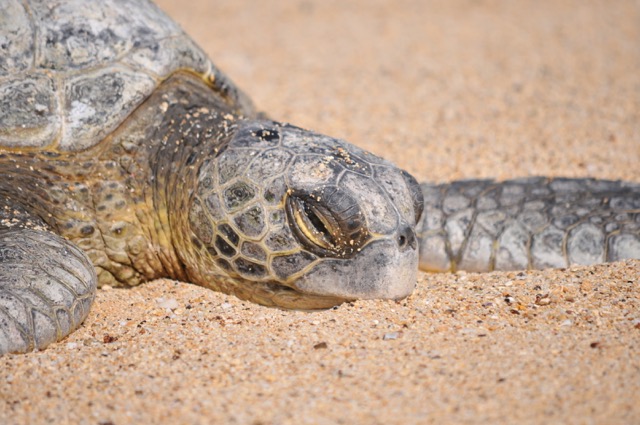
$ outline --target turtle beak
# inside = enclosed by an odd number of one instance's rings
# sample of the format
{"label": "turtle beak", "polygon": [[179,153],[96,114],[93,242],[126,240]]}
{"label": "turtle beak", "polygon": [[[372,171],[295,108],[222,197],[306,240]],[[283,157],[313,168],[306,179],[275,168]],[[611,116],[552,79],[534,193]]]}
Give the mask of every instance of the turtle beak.
{"label": "turtle beak", "polygon": [[395,238],[388,238],[375,240],[366,245],[357,256],[349,259],[326,258],[307,273],[292,284],[299,292],[350,299],[401,299],[410,295],[414,288],[417,280],[418,260],[417,244],[415,234],[412,228],[406,227],[398,232]]}

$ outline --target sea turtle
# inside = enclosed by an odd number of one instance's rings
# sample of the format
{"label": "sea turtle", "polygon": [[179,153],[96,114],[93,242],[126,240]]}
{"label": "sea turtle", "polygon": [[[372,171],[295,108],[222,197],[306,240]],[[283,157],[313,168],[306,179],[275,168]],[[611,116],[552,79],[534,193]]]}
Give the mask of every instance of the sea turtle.
{"label": "sea turtle", "polygon": [[345,142],[270,119],[256,112],[251,102],[163,12],[146,0],[5,0],[0,3],[0,331],[0,353],[38,350],[74,331],[87,315],[98,285],[131,286],[162,277],[188,281],[266,305],[305,310],[325,308],[353,299],[398,299],[408,296],[414,288],[418,266],[430,271],[470,270],[475,271],[555,267],[640,257],[640,185],[615,181],[530,178],[499,183],[487,180],[463,181],[439,185],[422,184],[389,162]]}

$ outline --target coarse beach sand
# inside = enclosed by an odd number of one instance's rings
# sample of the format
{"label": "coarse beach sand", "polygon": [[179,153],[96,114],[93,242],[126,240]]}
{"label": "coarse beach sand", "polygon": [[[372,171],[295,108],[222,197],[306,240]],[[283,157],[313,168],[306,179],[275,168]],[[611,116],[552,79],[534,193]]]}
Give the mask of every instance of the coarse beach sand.
{"label": "coarse beach sand", "polygon": [[[417,424],[640,424],[640,261],[558,270],[490,273],[420,274],[415,293],[403,301],[359,301],[318,313],[290,312],[263,307],[186,283],[160,280],[132,289],[102,289],[88,318],[77,332],[41,352],[0,357],[0,424],[9,424]],[[640,180],[640,5],[639,1],[531,0],[350,1],[164,0],[159,3],[254,100],[257,106],[274,118],[342,138],[396,162],[422,180],[440,181],[481,177],[507,178],[541,175]]]}

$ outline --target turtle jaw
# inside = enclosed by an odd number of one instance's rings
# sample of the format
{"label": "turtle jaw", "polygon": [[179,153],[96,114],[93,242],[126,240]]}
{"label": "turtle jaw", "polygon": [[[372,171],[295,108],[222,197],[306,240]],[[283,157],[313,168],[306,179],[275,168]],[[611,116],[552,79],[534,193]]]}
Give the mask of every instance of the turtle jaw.
{"label": "turtle jaw", "polygon": [[[396,238],[388,238],[375,240],[365,246],[355,257],[347,259],[333,258],[325,258],[292,284],[296,290],[309,296],[327,296],[348,299],[402,299],[410,295],[414,289],[417,281],[418,257],[415,241],[404,246],[398,246],[398,242],[404,237],[405,245],[407,236],[401,235]],[[413,233],[412,229],[407,229],[410,238]]]}
{"label": "turtle jaw", "polygon": [[328,295],[312,294],[302,292],[294,288],[274,282],[247,282],[243,285],[236,287],[237,291],[234,292],[236,296],[262,305],[289,310],[310,311],[328,309],[346,302],[355,300],[351,298],[345,298]]}
{"label": "turtle jaw", "polygon": [[289,284],[272,280],[264,281],[255,281],[236,276],[230,276],[209,270],[202,273],[195,272],[190,278],[193,282],[201,286],[232,295],[241,299],[269,307],[274,307],[288,310],[311,311],[328,309],[346,302],[352,301],[355,299],[323,294],[313,294],[303,292]]}

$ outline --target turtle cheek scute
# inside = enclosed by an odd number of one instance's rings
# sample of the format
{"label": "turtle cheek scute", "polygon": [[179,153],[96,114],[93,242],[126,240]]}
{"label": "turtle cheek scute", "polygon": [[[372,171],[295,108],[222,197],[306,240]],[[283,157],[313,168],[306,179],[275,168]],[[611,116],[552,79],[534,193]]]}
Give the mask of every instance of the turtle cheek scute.
{"label": "turtle cheek scute", "polygon": [[398,168],[392,164],[388,163],[374,166],[374,178],[380,187],[384,190],[404,222],[415,224],[419,223],[424,207],[423,195],[420,187],[415,178],[405,171]]}
{"label": "turtle cheek scute", "polygon": [[394,230],[398,228],[399,222],[398,213],[395,211],[394,206],[388,199],[383,190],[370,178],[354,173],[348,172],[340,179],[340,187],[346,189],[352,194],[357,197],[357,202],[363,214],[366,218],[368,231],[375,234],[391,234]]}
{"label": "turtle cheek scute", "polygon": [[401,173],[406,183],[411,195],[414,210],[415,218],[415,224],[419,223],[421,218],[424,211],[424,196],[421,188],[418,182],[412,175],[405,171],[401,169]]}
{"label": "turtle cheek scute", "polygon": [[202,203],[196,198],[193,203],[189,212],[189,222],[192,231],[196,238],[205,245],[209,245],[212,243],[213,235],[213,227],[204,210]]}

